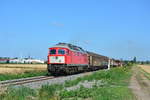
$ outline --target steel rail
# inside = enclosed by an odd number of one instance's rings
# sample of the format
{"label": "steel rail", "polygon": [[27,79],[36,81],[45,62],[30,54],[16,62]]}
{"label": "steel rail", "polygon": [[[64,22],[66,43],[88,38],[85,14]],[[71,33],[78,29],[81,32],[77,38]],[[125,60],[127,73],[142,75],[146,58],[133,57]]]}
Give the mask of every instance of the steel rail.
{"label": "steel rail", "polygon": [[55,78],[52,76],[38,76],[40,77],[36,77],[26,78],[20,79],[16,80],[18,79],[14,80],[9,80],[0,82],[0,87],[4,87],[12,85],[22,85],[22,84],[36,82],[46,80]]}

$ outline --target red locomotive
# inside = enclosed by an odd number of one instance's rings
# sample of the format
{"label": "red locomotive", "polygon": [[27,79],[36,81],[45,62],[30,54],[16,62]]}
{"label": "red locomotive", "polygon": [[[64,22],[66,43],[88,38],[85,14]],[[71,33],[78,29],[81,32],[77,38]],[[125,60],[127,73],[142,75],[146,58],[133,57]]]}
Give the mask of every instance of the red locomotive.
{"label": "red locomotive", "polygon": [[50,48],[49,47],[48,60],[48,72],[50,72],[52,74],[69,74],[81,72],[89,70],[96,70],[102,68],[107,68],[109,58],[108,57],[97,54],[90,52],[88,52],[84,50],[80,47],[71,44],[65,43],[59,43],[54,46]]}

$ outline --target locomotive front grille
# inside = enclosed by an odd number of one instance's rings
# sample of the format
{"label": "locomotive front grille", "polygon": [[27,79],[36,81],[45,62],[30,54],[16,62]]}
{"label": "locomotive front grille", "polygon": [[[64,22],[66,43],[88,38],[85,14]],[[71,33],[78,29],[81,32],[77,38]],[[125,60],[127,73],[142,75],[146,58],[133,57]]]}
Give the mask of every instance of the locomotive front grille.
{"label": "locomotive front grille", "polygon": [[65,57],[63,56],[50,56],[50,63],[65,63]]}

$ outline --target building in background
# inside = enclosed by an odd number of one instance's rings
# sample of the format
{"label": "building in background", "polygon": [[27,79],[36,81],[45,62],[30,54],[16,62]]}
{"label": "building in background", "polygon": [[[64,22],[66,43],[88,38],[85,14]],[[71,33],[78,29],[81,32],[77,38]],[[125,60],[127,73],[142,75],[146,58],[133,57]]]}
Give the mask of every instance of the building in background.
{"label": "building in background", "polygon": [[9,59],[5,58],[0,58],[0,63],[8,63],[9,61]]}
{"label": "building in background", "polygon": [[29,58],[4,58],[0,57],[0,63],[8,63],[21,64],[45,64],[43,63],[46,61],[37,59]]}

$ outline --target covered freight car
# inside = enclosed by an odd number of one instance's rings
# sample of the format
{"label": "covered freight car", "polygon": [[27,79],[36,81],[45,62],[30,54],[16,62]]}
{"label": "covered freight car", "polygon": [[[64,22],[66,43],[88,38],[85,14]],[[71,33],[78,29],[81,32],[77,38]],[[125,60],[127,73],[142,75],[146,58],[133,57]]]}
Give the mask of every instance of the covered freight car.
{"label": "covered freight car", "polygon": [[90,69],[94,70],[107,68],[108,66],[108,64],[109,58],[105,56],[101,55],[91,52],[87,51],[89,59],[89,65]]}
{"label": "covered freight car", "polygon": [[121,60],[117,60],[113,59],[111,61],[111,66],[114,67],[118,67],[121,66],[119,67],[123,66],[123,62]]}

